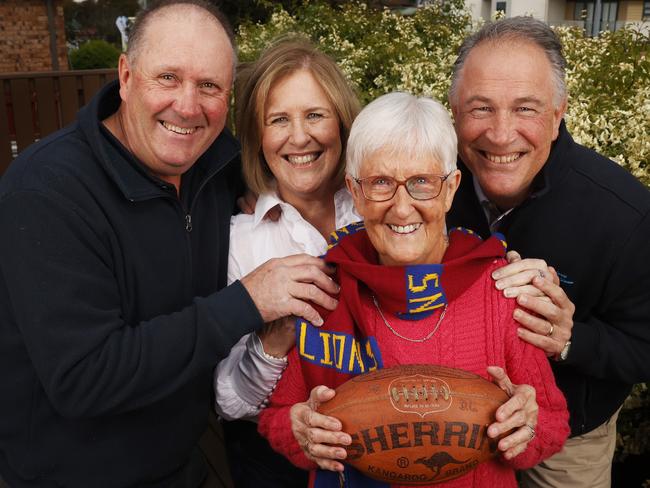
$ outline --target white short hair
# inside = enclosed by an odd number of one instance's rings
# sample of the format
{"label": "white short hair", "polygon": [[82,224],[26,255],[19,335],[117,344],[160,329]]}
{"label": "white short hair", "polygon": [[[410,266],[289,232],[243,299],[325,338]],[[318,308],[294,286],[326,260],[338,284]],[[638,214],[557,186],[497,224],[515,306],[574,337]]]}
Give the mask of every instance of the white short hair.
{"label": "white short hair", "polygon": [[380,150],[388,150],[397,157],[415,158],[430,157],[443,165],[445,174],[456,169],[457,149],[457,140],[453,124],[448,112],[442,104],[428,97],[418,97],[404,92],[395,92],[381,96],[366,106],[357,117],[351,127],[346,154],[346,171],[352,176],[358,178],[362,162]]}

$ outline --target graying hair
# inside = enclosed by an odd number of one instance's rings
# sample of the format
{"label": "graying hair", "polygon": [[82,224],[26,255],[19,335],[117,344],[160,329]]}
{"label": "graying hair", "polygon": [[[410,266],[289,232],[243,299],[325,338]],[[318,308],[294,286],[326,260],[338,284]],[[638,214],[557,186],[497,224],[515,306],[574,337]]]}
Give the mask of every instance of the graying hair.
{"label": "graying hair", "polygon": [[148,7],[139,12],[133,25],[130,29],[127,49],[126,53],[130,63],[134,64],[141,49],[144,36],[149,23],[165,8],[176,6],[185,6],[198,8],[203,10],[206,14],[214,19],[224,30],[228,38],[232,48],[233,58],[233,73],[237,62],[237,50],[233,28],[225,15],[211,2],[207,0],[160,0],[151,3]]}
{"label": "graying hair", "polygon": [[454,128],[449,114],[442,104],[428,97],[418,97],[404,92],[395,92],[381,96],[366,106],[357,117],[351,127],[346,154],[346,171],[352,176],[358,178],[362,162],[381,150],[386,150],[397,158],[431,158],[443,165],[443,170],[448,173],[456,169],[457,149],[457,140]]}
{"label": "graying hair", "polygon": [[555,86],[555,94],[554,101],[557,108],[567,96],[565,77],[566,61],[562,53],[562,44],[553,30],[543,22],[527,16],[518,16],[487,23],[481,29],[464,40],[458,51],[458,57],[454,64],[452,76],[452,81],[449,95],[452,102],[457,99],[457,91],[464,64],[472,49],[484,42],[498,43],[516,40],[530,42],[542,49],[550,63],[552,70],[553,82]]}

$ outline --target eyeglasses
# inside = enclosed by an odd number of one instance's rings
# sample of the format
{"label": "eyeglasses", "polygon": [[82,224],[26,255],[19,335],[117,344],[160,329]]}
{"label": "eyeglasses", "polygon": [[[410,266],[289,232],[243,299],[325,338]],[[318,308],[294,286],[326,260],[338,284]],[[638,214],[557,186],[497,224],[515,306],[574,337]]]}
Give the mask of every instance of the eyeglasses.
{"label": "eyeglasses", "polygon": [[399,186],[403,185],[410,196],[416,200],[428,200],[436,198],[441,193],[443,182],[453,173],[451,172],[446,175],[424,174],[413,176],[405,180],[398,180],[394,178],[382,175],[363,178],[353,178],[361,187],[363,195],[368,201],[381,202],[387,201],[393,198]]}

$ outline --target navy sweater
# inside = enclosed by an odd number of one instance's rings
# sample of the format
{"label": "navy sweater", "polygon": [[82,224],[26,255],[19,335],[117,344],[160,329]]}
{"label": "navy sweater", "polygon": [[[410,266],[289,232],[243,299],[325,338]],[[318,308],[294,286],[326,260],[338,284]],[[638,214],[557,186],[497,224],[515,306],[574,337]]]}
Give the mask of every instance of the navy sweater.
{"label": "navy sweater", "polygon": [[205,462],[196,444],[207,425],[213,367],[242,335],[262,325],[261,317],[243,286],[238,282],[226,288],[229,224],[236,194],[241,188],[238,160],[239,145],[226,130],[182,179],[180,199],[168,184],[150,176],[100,123],[120,105],[117,82],[109,84],[79,113],[77,122],[32,146],[17,158],[0,181],[0,475],[13,487],[117,487],[198,486],[205,473]]}

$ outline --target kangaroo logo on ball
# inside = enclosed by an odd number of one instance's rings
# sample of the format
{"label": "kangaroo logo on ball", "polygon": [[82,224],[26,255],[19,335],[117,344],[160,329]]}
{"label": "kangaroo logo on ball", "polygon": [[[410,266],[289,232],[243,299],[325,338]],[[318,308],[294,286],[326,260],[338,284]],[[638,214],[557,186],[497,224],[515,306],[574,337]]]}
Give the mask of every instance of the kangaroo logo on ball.
{"label": "kangaroo logo on ball", "polygon": [[433,475],[434,480],[439,474],[442,468],[448,464],[466,464],[469,460],[460,461],[454,458],[446,452],[442,452],[438,452],[434,454],[428,458],[422,457],[414,461],[415,464],[422,464],[429,468],[434,474]]}

